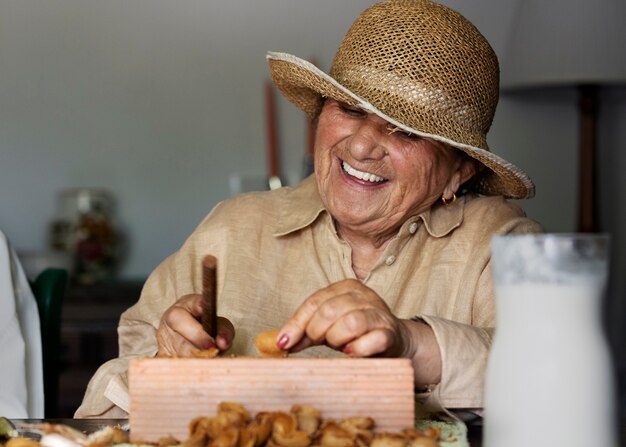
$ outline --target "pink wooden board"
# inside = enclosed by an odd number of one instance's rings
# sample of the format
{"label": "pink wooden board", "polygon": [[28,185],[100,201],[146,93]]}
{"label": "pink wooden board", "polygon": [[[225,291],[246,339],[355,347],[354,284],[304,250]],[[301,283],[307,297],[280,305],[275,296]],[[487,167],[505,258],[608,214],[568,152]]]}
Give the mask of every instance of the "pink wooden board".
{"label": "pink wooden board", "polygon": [[319,409],[324,419],[340,419],[353,416],[368,416],[375,419],[377,431],[397,431],[414,425],[415,409],[413,390],[413,370],[409,359],[353,359],[307,358],[271,359],[243,357],[239,358],[187,359],[152,358],[131,361],[129,370],[130,406],[129,420],[132,440],[156,442],[160,437],[170,435],[180,440],[188,439],[188,423],[197,416],[214,416],[218,403],[225,401],[242,403],[252,416],[261,411],[287,411],[295,404],[309,404]]}

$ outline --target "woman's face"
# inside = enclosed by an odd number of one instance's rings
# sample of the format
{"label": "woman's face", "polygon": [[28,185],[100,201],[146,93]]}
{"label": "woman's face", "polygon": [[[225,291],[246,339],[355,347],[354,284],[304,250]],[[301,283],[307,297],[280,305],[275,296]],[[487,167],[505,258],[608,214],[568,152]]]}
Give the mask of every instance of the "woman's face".
{"label": "woman's face", "polygon": [[427,209],[442,196],[446,187],[450,188],[449,197],[474,171],[467,175],[465,164],[472,164],[461,158],[455,149],[448,148],[444,144],[399,131],[392,132],[393,126],[376,115],[365,112],[359,108],[328,99],[325,103],[319,118],[316,134],[315,151],[315,173],[318,188],[323,202],[339,226],[374,236],[382,236],[394,234],[407,218]]}

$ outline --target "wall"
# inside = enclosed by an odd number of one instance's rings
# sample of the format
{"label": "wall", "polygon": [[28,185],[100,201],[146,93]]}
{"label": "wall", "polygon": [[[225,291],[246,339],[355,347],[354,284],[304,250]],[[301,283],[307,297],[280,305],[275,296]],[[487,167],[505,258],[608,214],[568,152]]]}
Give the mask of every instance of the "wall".
{"label": "wall", "polygon": [[[117,198],[117,218],[127,235],[131,247],[120,274],[140,278],[182,243],[185,237],[214,204],[230,195],[229,180],[233,175],[260,182],[265,176],[265,132],[263,116],[263,83],[268,77],[265,50],[279,50],[314,59],[324,68],[328,68],[336,48],[355,15],[374,1],[314,2],[284,0],[211,2],[197,0],[167,1],[4,0],[0,5],[0,55],[2,62],[0,118],[0,154],[3,162],[0,183],[0,225],[20,251],[38,251],[46,248],[47,222],[55,216],[59,191],[72,187],[104,187]],[[489,141],[495,151],[525,169],[537,183],[537,198],[521,204],[551,231],[574,230],[576,121],[574,97],[559,97],[502,98]],[[278,103],[283,168],[289,184],[301,178],[305,147],[303,114],[281,98]],[[482,30],[499,54],[504,53],[514,2],[482,1],[464,5],[462,12]],[[553,174],[557,164],[559,177]]]}
{"label": "wall", "polygon": [[[235,1],[227,2],[150,0],[136,1],[60,0],[56,1],[2,0],[0,7],[0,55],[2,70],[0,77],[0,225],[20,252],[46,249],[47,222],[56,214],[57,193],[66,188],[83,186],[108,188],[117,199],[117,217],[132,244],[121,272],[123,276],[143,277],[178,246],[213,205],[230,195],[229,177],[235,173],[254,180],[265,176],[265,139],[263,115],[263,83],[269,78],[265,54],[267,50],[285,51],[316,59],[327,67],[351,20],[371,1],[355,1],[338,9],[333,1]],[[304,141],[304,115],[280,100],[280,133],[285,171],[294,182],[300,178]]]}
{"label": "wall", "polygon": [[[130,240],[130,251],[120,273],[126,277],[144,277],[166,256],[176,249],[211,207],[230,195],[229,180],[233,174],[261,182],[265,175],[265,144],[262,91],[268,75],[265,50],[284,51],[315,60],[326,70],[336,48],[355,15],[374,1],[238,0],[223,2],[200,0],[0,0],[0,226],[21,253],[46,250],[47,223],[55,215],[58,191],[77,186],[104,187],[117,198],[117,219]],[[576,227],[577,121],[575,95],[567,90],[530,95],[503,95],[489,139],[493,150],[526,170],[537,184],[537,198],[522,203],[530,216],[543,223],[548,231],[573,231]],[[626,225],[624,201],[626,156],[626,94],[623,87],[603,90],[599,135],[601,170],[601,225],[614,236],[614,263],[609,307],[612,339],[621,347],[626,337],[623,331],[626,253],[624,236],[618,232]],[[506,42],[517,0],[479,0],[472,2],[444,2],[460,10],[481,29],[501,57],[506,50]],[[300,179],[305,142],[303,114],[282,99],[278,102],[282,161],[289,184]]]}

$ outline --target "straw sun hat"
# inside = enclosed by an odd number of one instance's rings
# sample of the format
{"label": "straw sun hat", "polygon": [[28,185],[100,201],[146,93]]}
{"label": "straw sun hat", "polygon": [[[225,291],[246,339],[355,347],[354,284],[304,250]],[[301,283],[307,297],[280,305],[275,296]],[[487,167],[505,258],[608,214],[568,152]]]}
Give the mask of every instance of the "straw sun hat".
{"label": "straw sun hat", "polygon": [[446,143],[461,150],[486,166],[472,181],[470,187],[480,193],[519,199],[533,197],[535,185],[523,171],[489,151],[485,137],[492,123],[499,94],[499,70],[497,58],[488,42],[472,24],[457,12],[428,0],[388,0],[369,7],[357,19],[348,32],[336,54],[329,75],[308,62],[289,54],[272,52],[267,54],[274,83],[284,96],[310,116],[318,114],[325,97],[359,106],[366,111],[377,115],[403,130]]}

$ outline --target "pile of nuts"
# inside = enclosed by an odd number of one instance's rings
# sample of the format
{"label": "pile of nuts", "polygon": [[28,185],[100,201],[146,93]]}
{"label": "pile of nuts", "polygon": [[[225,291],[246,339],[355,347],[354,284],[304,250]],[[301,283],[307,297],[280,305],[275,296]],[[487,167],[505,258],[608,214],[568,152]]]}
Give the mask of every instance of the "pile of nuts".
{"label": "pile of nuts", "polygon": [[[409,428],[397,433],[374,433],[374,419],[367,417],[351,417],[338,421],[330,419],[323,421],[317,408],[307,405],[294,405],[289,412],[259,412],[253,419],[241,404],[224,402],[218,405],[217,414],[212,417],[200,417],[193,419],[189,425],[189,438],[181,443],[185,447],[374,447],[439,447],[440,430],[436,428],[428,428],[424,430]],[[171,438],[160,438],[159,447],[167,447],[181,444],[179,440]]]}

